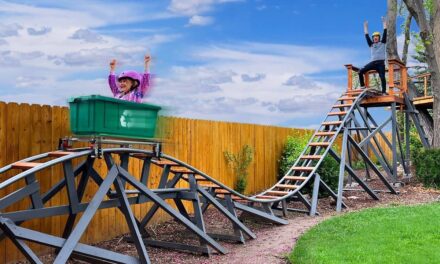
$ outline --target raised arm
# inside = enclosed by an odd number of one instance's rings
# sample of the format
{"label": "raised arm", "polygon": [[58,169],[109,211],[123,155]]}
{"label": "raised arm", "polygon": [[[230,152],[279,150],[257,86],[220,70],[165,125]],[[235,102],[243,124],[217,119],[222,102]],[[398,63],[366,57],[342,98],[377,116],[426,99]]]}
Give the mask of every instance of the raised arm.
{"label": "raised arm", "polygon": [[380,18],[382,19],[383,28],[383,32],[381,41],[382,43],[386,43],[387,39],[387,21],[385,17]]}
{"label": "raised arm", "polygon": [[145,55],[144,60],[144,65],[145,71],[143,75],[142,76],[142,80],[138,88],[137,87],[138,91],[136,92],[139,92],[141,97],[144,97],[147,93],[149,90],[151,86],[151,77],[149,71],[150,70],[151,56],[149,55]]}
{"label": "raised arm", "polygon": [[115,96],[118,94],[119,90],[118,86],[117,86],[115,73],[116,63],[117,63],[115,59],[113,59],[110,63],[110,73],[108,79],[109,86],[114,96]]}
{"label": "raised arm", "polygon": [[372,45],[372,41],[369,35],[368,30],[368,21],[364,21],[364,32],[365,36],[368,46],[371,46]]}

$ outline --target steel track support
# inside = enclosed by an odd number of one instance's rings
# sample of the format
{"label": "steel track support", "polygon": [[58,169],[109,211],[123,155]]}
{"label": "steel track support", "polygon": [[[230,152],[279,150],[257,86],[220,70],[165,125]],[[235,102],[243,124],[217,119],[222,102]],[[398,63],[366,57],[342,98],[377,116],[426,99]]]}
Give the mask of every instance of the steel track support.
{"label": "steel track support", "polygon": [[319,197],[320,178],[319,174],[315,173],[314,178],[313,190],[311,207],[310,212],[310,216],[315,216],[317,212],[318,199]]}
{"label": "steel track support", "polygon": [[354,139],[350,137],[348,137],[349,142],[350,142],[362,157],[365,163],[369,165],[379,178],[390,191],[390,192],[394,194],[398,194],[398,192],[396,192],[392,186],[382,174],[373,162],[372,162],[367,153],[364,152],[361,147],[359,147]]}
{"label": "steel track support", "polygon": [[[373,199],[378,200],[379,200],[379,198],[375,192],[364,182],[358,177],[353,169],[347,164],[345,164],[345,168],[346,170],[353,178]],[[329,154],[339,163],[341,162],[341,158],[331,149],[330,148]]]}
{"label": "steel track support", "polygon": [[223,254],[227,254],[227,250],[210,237],[194,224],[180,213],[176,211],[156,194],[141,183],[139,182],[125,170],[121,168],[118,168],[122,178],[123,176],[126,181],[136,189],[140,191],[140,193],[146,196],[153,202],[156,204],[176,220],[184,225],[191,231],[217,251]]}
{"label": "steel track support", "polygon": [[135,218],[132,211],[125,192],[125,188],[124,184],[119,177],[115,178],[114,185],[119,198],[121,211],[122,211],[126,219],[127,224],[129,228],[131,236],[137,250],[138,255],[140,259],[141,263],[145,263],[149,264],[150,262],[145,246],[143,242],[141,233],[140,232]]}
{"label": "steel track support", "polygon": [[[194,198],[191,202],[193,206],[194,213],[193,222],[196,226],[206,234],[206,229],[204,221],[203,216],[202,210],[200,206],[200,201],[198,193],[197,184],[194,174],[188,174],[188,180],[190,188],[190,192],[194,194]],[[206,243],[203,239],[199,238],[200,244],[201,247],[205,247],[207,251],[207,253],[208,257],[211,253],[211,251],[208,247]],[[166,181],[165,181],[164,181],[163,185],[166,185]],[[168,173],[167,175],[165,180],[168,178]]]}
{"label": "steel track support", "polygon": [[118,174],[117,166],[116,168],[114,165],[101,185],[95,195],[92,199],[75,227],[72,232],[66,240],[63,246],[54,261],[55,264],[62,264],[66,263],[73,251],[75,247],[78,243],[82,235],[98,209],[100,204],[113,183]]}
{"label": "steel track support", "polygon": [[346,161],[347,145],[348,129],[344,129],[343,134],[341,150],[340,165],[339,169],[338,186],[338,192],[336,204],[336,211],[339,212],[341,211],[342,207],[343,191],[343,187],[345,172]]}

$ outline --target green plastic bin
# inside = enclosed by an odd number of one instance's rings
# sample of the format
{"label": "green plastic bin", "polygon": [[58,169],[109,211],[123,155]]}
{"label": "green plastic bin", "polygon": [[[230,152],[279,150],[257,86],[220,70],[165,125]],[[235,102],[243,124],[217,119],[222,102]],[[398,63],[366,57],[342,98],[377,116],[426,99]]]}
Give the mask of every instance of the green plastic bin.
{"label": "green plastic bin", "polygon": [[70,110],[70,125],[72,133],[78,135],[117,137],[128,138],[145,139],[154,137],[158,113],[161,107],[155,105],[143,103],[136,103],[98,95],[91,95],[72,98],[69,100]]}

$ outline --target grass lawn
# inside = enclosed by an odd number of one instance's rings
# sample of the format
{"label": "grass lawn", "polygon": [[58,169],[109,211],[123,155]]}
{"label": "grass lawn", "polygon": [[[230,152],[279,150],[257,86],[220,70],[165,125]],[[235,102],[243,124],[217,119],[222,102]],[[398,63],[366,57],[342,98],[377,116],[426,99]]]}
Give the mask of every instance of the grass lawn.
{"label": "grass lawn", "polygon": [[405,206],[369,209],[359,212],[350,213],[329,219],[312,228],[302,236],[289,256],[290,262],[295,264],[312,263],[403,263],[440,263],[440,203],[434,203],[420,206]]}

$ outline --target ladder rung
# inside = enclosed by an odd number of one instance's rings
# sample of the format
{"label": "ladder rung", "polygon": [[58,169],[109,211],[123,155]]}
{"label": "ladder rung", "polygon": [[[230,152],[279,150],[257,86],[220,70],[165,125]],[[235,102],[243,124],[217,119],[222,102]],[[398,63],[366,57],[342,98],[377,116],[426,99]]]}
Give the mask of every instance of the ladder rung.
{"label": "ladder rung", "polygon": [[268,191],[265,193],[271,195],[271,194],[279,196],[283,196],[289,194],[289,192],[283,191],[276,191],[270,190],[272,191]]}
{"label": "ladder rung", "polygon": [[157,164],[155,165],[163,166],[167,165],[172,166],[179,166],[179,164],[175,162],[168,160],[152,160],[152,163]]}
{"label": "ladder rung", "polygon": [[12,163],[12,168],[15,169],[20,169],[25,170],[30,169],[37,166],[42,164],[43,163],[31,162],[17,162],[13,164]]}
{"label": "ladder rung", "polygon": [[339,112],[332,112],[328,113],[328,116],[334,116],[341,115],[345,115],[348,113],[345,111],[341,111]]}
{"label": "ladder rung", "polygon": [[173,167],[175,168],[171,168],[170,171],[174,173],[191,174],[197,174],[196,172],[191,170],[184,167]]}
{"label": "ladder rung", "polygon": [[322,155],[304,155],[299,158],[303,159],[306,159],[317,160],[321,159]]}
{"label": "ladder rung", "polygon": [[312,171],[316,168],[312,167],[292,167],[292,170],[303,171]]}
{"label": "ladder rung", "polygon": [[284,180],[299,181],[303,181],[307,179],[307,177],[295,176],[287,176],[283,177]]}
{"label": "ladder rung", "polygon": [[332,106],[334,107],[332,108],[336,108],[349,107],[353,105],[351,104],[337,104]]}
{"label": "ladder rung", "polygon": [[280,197],[265,195],[261,195],[254,197],[257,199],[267,200],[271,200],[275,199],[280,198]]}
{"label": "ladder rung", "polygon": [[59,151],[54,151],[47,154],[49,155],[47,156],[52,157],[60,157],[72,154],[73,153],[75,152]]}
{"label": "ladder rung", "polygon": [[291,189],[295,189],[299,186],[296,185],[286,184],[278,184],[274,187],[280,188]]}
{"label": "ladder rung", "polygon": [[133,157],[141,159],[152,157],[155,157],[155,154],[151,153],[132,153],[134,154],[129,154]]}
{"label": "ladder rung", "polygon": [[[243,202],[247,202],[249,200],[247,200],[235,195],[231,195],[232,200],[237,201]],[[216,198],[225,199],[225,195],[221,194],[220,194],[216,196]]]}
{"label": "ladder rung", "polygon": [[331,132],[318,132],[314,135],[317,136],[333,136],[336,132],[329,131]]}
{"label": "ladder rung", "polygon": [[231,192],[225,189],[216,189],[215,192],[217,194],[230,194]]}
{"label": "ladder rung", "polygon": [[308,146],[321,146],[321,147],[325,146],[329,146],[330,144],[330,142],[312,142],[308,144],[310,145]]}
{"label": "ladder rung", "polygon": [[205,188],[223,188],[218,185],[213,183],[210,183],[212,184],[207,183],[205,184],[199,184],[200,187]]}
{"label": "ladder rung", "polygon": [[355,90],[351,90],[346,92],[345,94],[351,94],[349,95],[354,94],[359,94],[363,92],[363,90],[359,89]]}
{"label": "ladder rung", "polygon": [[341,121],[326,121],[328,122],[323,122],[322,124],[323,126],[330,125],[339,125],[343,122]]}
{"label": "ladder rung", "polygon": [[[196,182],[197,181],[211,181],[209,180],[204,177],[199,175],[195,175]],[[189,180],[189,177],[187,175],[183,175],[182,178],[185,180]]]}

